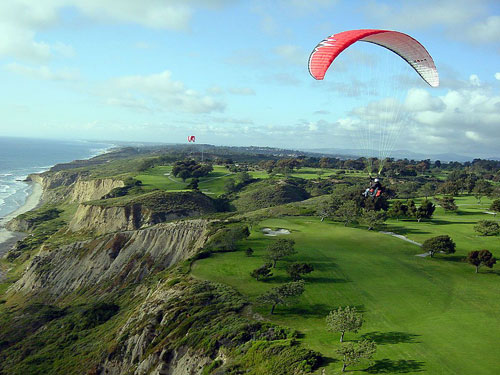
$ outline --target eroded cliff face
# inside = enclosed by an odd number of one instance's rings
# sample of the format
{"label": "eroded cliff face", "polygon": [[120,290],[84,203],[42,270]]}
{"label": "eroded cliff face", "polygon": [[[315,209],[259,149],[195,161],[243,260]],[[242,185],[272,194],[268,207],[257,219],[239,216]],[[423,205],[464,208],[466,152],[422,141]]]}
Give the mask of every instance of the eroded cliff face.
{"label": "eroded cliff face", "polygon": [[82,288],[111,291],[130,282],[138,282],[152,272],[160,271],[194,255],[205,243],[207,236],[207,220],[188,220],[180,222],[159,224],[142,230],[120,232],[99,237],[93,240],[77,242],[54,249],[49,249],[43,246],[37,256],[35,256],[21,278],[11,288],[11,292],[34,293],[45,292],[55,298]]}
{"label": "eroded cliff face", "polygon": [[213,360],[207,355],[185,346],[172,348],[164,343],[155,350],[149,350],[153,344],[162,334],[162,328],[172,323],[172,317],[168,312],[169,307],[175,306],[181,296],[182,289],[168,288],[164,285],[148,295],[143,302],[130,317],[121,329],[117,338],[118,344],[114,351],[108,355],[96,371],[98,374],[117,375],[128,373],[132,374],[177,375],[201,375],[205,366],[209,365]]}
{"label": "eroded cliff face", "polygon": [[171,220],[187,217],[199,216],[202,212],[195,210],[191,210],[183,213],[167,212],[155,212],[140,204],[133,204],[126,206],[107,207],[89,204],[80,204],[76,212],[68,226],[69,230],[74,232],[79,231],[91,231],[97,234],[101,234],[125,230],[135,230],[144,227]]}
{"label": "eroded cliff face", "polygon": [[71,203],[76,202],[82,202],[99,199],[110,192],[114,188],[124,186],[124,181],[110,178],[90,179],[87,175],[78,172],[62,171],[56,172],[48,172],[30,175],[27,179],[39,183],[43,189],[42,202],[55,202],[66,201]]}

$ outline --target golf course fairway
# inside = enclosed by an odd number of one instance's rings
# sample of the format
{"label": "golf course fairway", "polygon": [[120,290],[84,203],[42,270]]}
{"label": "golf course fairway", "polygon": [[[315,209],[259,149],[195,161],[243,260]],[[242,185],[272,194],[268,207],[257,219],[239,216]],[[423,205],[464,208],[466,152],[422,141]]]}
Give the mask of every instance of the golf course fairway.
{"label": "golf course fairway", "polygon": [[[307,288],[302,296],[287,306],[279,305],[271,316],[269,306],[252,305],[252,316],[296,329],[300,333],[299,338],[307,347],[320,352],[327,358],[326,374],[338,374],[343,365],[337,352],[340,334],[326,331],[325,317],[331,309],[348,305],[355,306],[363,313],[364,323],[359,333],[347,332],[345,340],[350,341],[367,338],[378,343],[373,365],[361,364],[347,368],[358,373],[494,374],[491,369],[500,369],[500,303],[499,292],[500,272],[484,268],[476,275],[473,267],[461,260],[468,252],[479,249],[473,244],[479,240],[481,248],[487,248],[498,256],[500,252],[498,237],[479,237],[472,230],[474,223],[486,216],[471,207],[469,215],[446,214],[439,208],[436,213],[435,222],[409,222],[390,220],[388,228],[401,230],[407,227],[405,235],[418,242],[439,234],[449,234],[457,244],[457,251],[453,256],[437,255],[433,258],[414,256],[422,252],[420,247],[389,235],[360,228],[345,227],[341,224],[312,217],[295,217],[263,220],[252,228],[250,237],[239,245],[239,251],[228,253],[217,253],[194,263],[192,273],[195,277],[231,285],[251,301],[264,292],[291,279],[286,272],[286,266],[291,262],[308,262],[314,266],[314,272],[304,276]],[[265,227],[290,229],[291,233],[285,237],[295,239],[296,254],[279,261],[272,277],[266,281],[257,281],[250,276],[251,271],[265,263],[266,246],[277,238],[264,236],[260,230]],[[253,256],[246,256],[244,250],[250,246],[254,251]]]}

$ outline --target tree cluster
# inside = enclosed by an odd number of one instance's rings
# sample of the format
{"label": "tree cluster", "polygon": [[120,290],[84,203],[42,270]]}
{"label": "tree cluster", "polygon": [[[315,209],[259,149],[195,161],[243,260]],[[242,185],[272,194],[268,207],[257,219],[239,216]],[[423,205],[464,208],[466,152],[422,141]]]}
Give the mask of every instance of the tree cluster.
{"label": "tree cluster", "polygon": [[425,200],[418,208],[413,200],[411,200],[406,203],[402,201],[394,201],[388,211],[388,215],[398,220],[403,217],[404,218],[416,218],[419,223],[423,219],[431,219],[435,210],[435,206],[431,201]]}
{"label": "tree cluster", "polygon": [[497,221],[487,220],[481,220],[474,226],[474,230],[482,235],[487,236],[495,236],[499,234],[500,232],[500,226],[498,222]]}
{"label": "tree cluster", "polygon": [[188,178],[198,178],[206,176],[213,171],[212,165],[208,164],[202,164],[198,163],[194,160],[185,160],[181,161],[178,161],[174,163],[172,170],[172,175],[181,178],[184,182]]}

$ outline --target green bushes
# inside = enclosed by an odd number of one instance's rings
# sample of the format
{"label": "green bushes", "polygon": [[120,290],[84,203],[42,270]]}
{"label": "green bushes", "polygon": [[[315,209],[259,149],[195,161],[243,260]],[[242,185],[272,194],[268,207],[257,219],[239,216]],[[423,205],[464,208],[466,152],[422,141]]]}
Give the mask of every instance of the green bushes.
{"label": "green bushes", "polygon": [[474,230],[482,235],[487,236],[494,236],[499,234],[500,232],[500,226],[497,221],[487,220],[481,220],[474,226]]}
{"label": "green bushes", "polygon": [[81,315],[81,320],[79,320],[78,325],[83,329],[88,329],[93,328],[97,326],[106,322],[119,311],[119,306],[113,303],[100,302],[91,306],[83,311]]}
{"label": "green bushes", "polygon": [[219,229],[209,240],[205,246],[205,250],[208,250],[212,252],[220,252],[235,251],[237,248],[237,241],[244,239],[248,237],[250,233],[248,228],[245,224],[231,227]]}

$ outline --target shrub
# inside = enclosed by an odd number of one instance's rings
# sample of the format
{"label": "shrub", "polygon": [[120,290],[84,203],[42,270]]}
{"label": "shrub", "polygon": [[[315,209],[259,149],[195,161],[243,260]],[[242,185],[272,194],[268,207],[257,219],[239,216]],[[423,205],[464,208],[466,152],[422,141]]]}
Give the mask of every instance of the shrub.
{"label": "shrub", "polygon": [[496,221],[488,220],[481,220],[474,226],[474,230],[482,235],[487,236],[494,236],[500,233],[500,226]]}
{"label": "shrub", "polygon": [[93,328],[97,326],[106,322],[119,311],[119,306],[113,303],[98,302],[82,312],[81,319],[79,325],[84,329],[88,329]]}
{"label": "shrub", "polygon": [[259,281],[266,279],[272,276],[272,272],[271,271],[272,267],[272,263],[267,263],[258,268],[253,270],[250,274],[252,277]]}
{"label": "shrub", "polygon": [[490,210],[499,213],[500,211],[500,199],[497,199],[493,201],[490,207]]}

